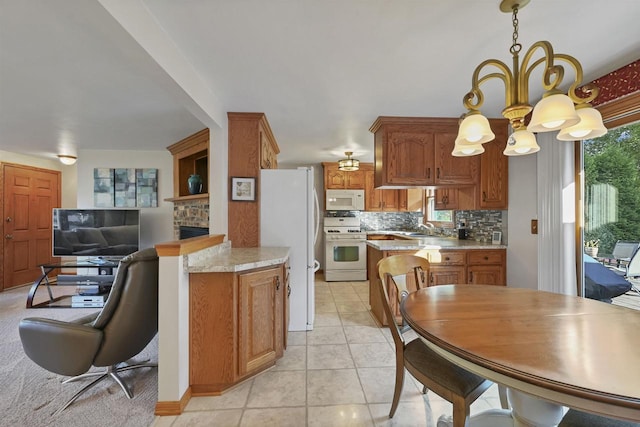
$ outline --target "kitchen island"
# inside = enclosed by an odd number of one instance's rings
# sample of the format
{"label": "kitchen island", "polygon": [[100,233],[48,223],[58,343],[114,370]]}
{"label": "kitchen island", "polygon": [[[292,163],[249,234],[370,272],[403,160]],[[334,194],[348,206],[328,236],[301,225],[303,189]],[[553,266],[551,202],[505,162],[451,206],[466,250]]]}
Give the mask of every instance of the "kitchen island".
{"label": "kitchen island", "polygon": [[[435,236],[424,236],[407,238],[401,235],[395,240],[367,240],[367,268],[370,287],[369,297],[372,312],[378,321],[383,325],[387,325],[388,321],[383,311],[381,297],[377,288],[377,264],[381,259],[392,255],[407,254],[414,254],[425,258],[430,262],[430,266],[427,279],[428,286],[434,286],[448,284],[484,284],[506,286],[506,246],[468,240]],[[397,322],[402,321],[395,295],[395,289],[387,289],[389,296],[392,310],[395,314]]]}
{"label": "kitchen island", "polygon": [[289,283],[288,272],[289,247],[232,248],[229,241],[221,243],[222,238],[215,240],[208,236],[155,245],[160,257],[160,282],[159,359],[157,415],[180,415],[192,395],[218,395],[244,380],[274,365],[276,360],[283,356],[286,345]]}

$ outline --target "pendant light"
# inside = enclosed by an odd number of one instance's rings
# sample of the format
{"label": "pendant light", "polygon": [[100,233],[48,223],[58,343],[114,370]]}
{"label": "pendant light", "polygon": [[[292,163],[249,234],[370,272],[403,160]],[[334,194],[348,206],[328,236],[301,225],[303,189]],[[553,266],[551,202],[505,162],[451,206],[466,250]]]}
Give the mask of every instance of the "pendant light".
{"label": "pendant light", "polygon": [[338,169],[342,171],[355,171],[359,170],[359,167],[360,161],[351,157],[353,153],[354,152],[344,152],[347,157],[347,158],[339,160],[338,163]]}

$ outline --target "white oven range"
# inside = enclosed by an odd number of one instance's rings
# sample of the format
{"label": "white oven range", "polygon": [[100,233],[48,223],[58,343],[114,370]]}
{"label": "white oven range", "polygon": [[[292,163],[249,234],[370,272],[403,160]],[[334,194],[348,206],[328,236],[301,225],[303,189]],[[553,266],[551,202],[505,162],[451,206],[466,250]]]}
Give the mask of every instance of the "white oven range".
{"label": "white oven range", "polygon": [[325,281],[362,281],[367,280],[366,251],[366,233],[360,230],[360,219],[353,217],[324,217],[325,249]]}

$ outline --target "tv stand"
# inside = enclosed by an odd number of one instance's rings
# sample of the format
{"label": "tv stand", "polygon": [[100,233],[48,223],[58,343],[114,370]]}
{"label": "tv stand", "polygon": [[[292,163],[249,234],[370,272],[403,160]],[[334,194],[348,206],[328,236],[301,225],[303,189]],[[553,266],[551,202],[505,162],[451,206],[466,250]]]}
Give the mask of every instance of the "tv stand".
{"label": "tv stand", "polygon": [[[87,261],[63,264],[46,264],[40,265],[42,273],[40,277],[34,282],[27,297],[26,308],[68,308],[72,307],[72,295],[53,296],[52,283],[48,275],[56,269],[67,268],[91,268],[97,270],[95,275],[58,275],[56,282],[56,286],[93,286],[97,285],[103,289],[109,290],[113,282],[114,277],[113,273],[113,269],[118,267],[118,263],[102,260],[102,263],[97,264]],[[48,293],[48,300],[34,304],[34,298],[39,287],[44,284]]]}

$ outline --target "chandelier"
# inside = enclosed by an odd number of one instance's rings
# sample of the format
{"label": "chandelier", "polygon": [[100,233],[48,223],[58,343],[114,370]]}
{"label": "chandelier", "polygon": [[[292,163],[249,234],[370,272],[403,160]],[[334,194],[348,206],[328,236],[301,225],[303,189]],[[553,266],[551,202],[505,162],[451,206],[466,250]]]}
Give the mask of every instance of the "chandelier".
{"label": "chandelier", "polygon": [[355,171],[359,170],[359,167],[360,161],[351,157],[353,153],[354,152],[344,152],[347,157],[346,159],[342,159],[338,161],[338,169],[342,171]]}
{"label": "chandelier", "polygon": [[[502,0],[500,6],[502,12],[512,12],[513,35],[510,50],[512,55],[513,71],[501,60],[489,59],[484,61],[476,67],[473,74],[471,91],[467,93],[463,99],[463,104],[468,111],[462,118],[452,155],[460,157],[480,154],[485,151],[481,144],[491,141],[495,138],[488,121],[480,112],[485,97],[480,87],[485,81],[495,78],[502,80],[505,86],[505,107],[501,114],[509,120],[513,131],[508,139],[504,154],[510,156],[531,154],[540,150],[534,132],[560,131],[556,138],[565,141],[572,141],[593,138],[604,135],[607,131],[603,124],[601,114],[589,104],[598,96],[599,89],[591,83],[582,86],[583,73],[581,64],[574,57],[564,54],[554,53],[552,45],[547,41],[539,41],[532,45],[525,54],[520,65],[519,53],[522,47],[518,42],[518,10],[530,2],[528,0]],[[529,103],[529,79],[532,71],[540,65],[544,66],[542,81],[545,92],[541,100],[533,108]],[[564,67],[557,62],[565,63],[571,66],[575,72],[575,79],[565,94],[558,88],[564,76]],[[480,76],[485,67],[492,66],[498,69]],[[537,51],[542,51],[543,57],[536,60],[531,60]],[[525,127],[525,117],[532,111],[530,123]]]}

